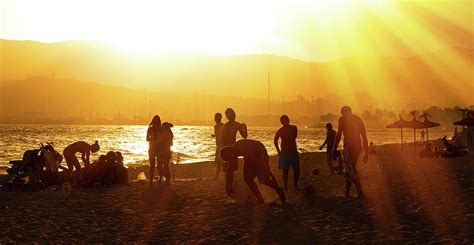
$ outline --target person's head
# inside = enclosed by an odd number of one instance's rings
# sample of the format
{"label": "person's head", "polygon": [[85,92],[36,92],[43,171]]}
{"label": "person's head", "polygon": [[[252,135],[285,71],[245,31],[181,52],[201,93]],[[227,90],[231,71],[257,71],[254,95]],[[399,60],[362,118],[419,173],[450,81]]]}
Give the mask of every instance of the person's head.
{"label": "person's head", "polygon": [[103,154],[99,156],[99,162],[104,163],[105,162],[107,158],[106,159],[106,155],[103,155]]}
{"label": "person's head", "polygon": [[99,151],[100,149],[100,147],[97,140],[94,142],[95,143],[91,145],[91,152],[94,153]]}
{"label": "person's head", "polygon": [[116,152],[110,151],[106,154],[106,158],[109,163],[114,162],[117,160],[117,157],[115,153]]}
{"label": "person's head", "polygon": [[122,161],[123,161],[123,157],[121,153],[122,152],[116,151],[115,154],[117,158],[117,160]]}
{"label": "person's head", "polygon": [[235,111],[231,108],[227,108],[225,111],[226,118],[230,121],[235,121],[236,117],[236,115]]}
{"label": "person's head", "polygon": [[288,116],[287,115],[283,115],[280,117],[280,121],[283,126],[286,126],[290,124],[290,120]]}
{"label": "person's head", "polygon": [[237,154],[234,148],[230,146],[225,146],[227,147],[223,147],[220,151],[221,159],[226,162],[237,159]]}
{"label": "person's head", "polygon": [[151,127],[155,128],[159,128],[161,125],[161,118],[157,115],[155,115],[149,125]]}
{"label": "person's head", "polygon": [[434,151],[437,152],[438,151],[438,147],[434,147]]}
{"label": "person's head", "polygon": [[373,144],[373,142],[371,140],[370,143],[371,147]]}
{"label": "person's head", "polygon": [[333,129],[333,127],[332,123],[327,123],[326,126],[326,128],[328,131]]}
{"label": "person's head", "polygon": [[341,109],[341,115],[343,116],[347,116],[352,115],[352,111],[351,107],[347,106],[343,106]]}
{"label": "person's head", "polygon": [[216,113],[214,116],[214,120],[216,123],[220,123],[222,119],[222,114],[220,113]]}

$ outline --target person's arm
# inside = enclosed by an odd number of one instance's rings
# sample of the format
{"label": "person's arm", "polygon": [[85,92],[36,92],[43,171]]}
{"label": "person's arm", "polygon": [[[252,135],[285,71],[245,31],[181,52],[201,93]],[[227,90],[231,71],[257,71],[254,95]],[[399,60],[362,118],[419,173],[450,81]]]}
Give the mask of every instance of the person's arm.
{"label": "person's arm", "polygon": [[87,152],[83,152],[82,155],[82,157],[81,157],[85,167],[88,167],[89,165],[89,157],[90,153],[88,150]]}
{"label": "person's arm", "polygon": [[239,132],[241,136],[245,139],[247,139],[248,134],[247,131],[247,127],[245,123],[241,123],[239,126]]}
{"label": "person's arm", "polygon": [[363,161],[364,163],[367,162],[369,153],[368,142],[366,132],[365,126],[362,120],[360,121],[361,125],[361,134],[363,142],[364,150],[365,150],[365,154],[363,158]]}
{"label": "person's arm", "polygon": [[[339,144],[342,136],[342,132],[344,127],[342,118],[340,118],[338,124],[338,129],[334,144],[333,149],[333,154],[337,149]],[[335,160],[337,160],[333,158],[335,157],[332,158]],[[330,147],[329,145],[328,147]]]}
{"label": "person's arm", "polygon": [[274,144],[278,154],[279,155],[281,151],[279,147],[278,141],[280,137],[280,131],[279,129],[275,135],[274,140]]}
{"label": "person's arm", "polygon": [[151,138],[150,132],[150,128],[148,128],[146,138],[147,143],[149,140],[150,142],[150,136]]}
{"label": "person's arm", "polygon": [[[321,146],[320,146],[319,150],[322,150],[323,148],[327,143],[327,137]],[[328,148],[330,147],[332,146],[328,146]]]}

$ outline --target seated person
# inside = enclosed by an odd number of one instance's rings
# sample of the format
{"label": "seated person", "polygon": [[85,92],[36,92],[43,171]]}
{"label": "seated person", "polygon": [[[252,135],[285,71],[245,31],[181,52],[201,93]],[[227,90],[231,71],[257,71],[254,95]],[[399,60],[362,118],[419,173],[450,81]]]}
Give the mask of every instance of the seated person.
{"label": "seated person", "polygon": [[128,182],[128,170],[124,165],[123,161],[123,157],[121,153],[122,152],[115,152],[117,159],[113,168],[113,174],[112,183],[115,184],[127,184]]}
{"label": "seated person", "polygon": [[418,157],[421,158],[431,158],[433,157],[433,153],[431,145],[431,143],[426,143],[425,148],[420,152]]}
{"label": "seated person", "polygon": [[[244,180],[247,184],[258,200],[258,204],[264,204],[264,200],[254,180],[256,176],[260,183],[266,185],[275,190],[278,194],[283,204],[286,200],[286,198],[283,189],[279,187],[269,167],[269,157],[266,148],[261,142],[253,140],[243,139],[230,146],[223,147],[220,152],[223,161],[228,162],[236,162],[239,156],[244,156],[244,164],[243,168]],[[232,199],[234,197],[228,193],[228,194]]]}

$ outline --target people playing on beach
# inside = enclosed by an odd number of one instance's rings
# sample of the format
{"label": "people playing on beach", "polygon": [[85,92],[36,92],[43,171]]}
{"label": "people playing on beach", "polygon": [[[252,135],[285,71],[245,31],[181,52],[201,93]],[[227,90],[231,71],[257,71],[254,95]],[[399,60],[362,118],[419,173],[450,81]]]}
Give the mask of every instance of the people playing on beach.
{"label": "people playing on beach", "polygon": [[215,154],[216,172],[214,178],[216,180],[218,179],[219,175],[222,170],[222,160],[219,153],[222,145],[221,140],[221,134],[222,128],[224,124],[221,122],[222,118],[222,114],[220,113],[216,113],[214,117],[215,124],[214,127],[214,134],[211,136],[215,137],[216,149]]}
{"label": "people playing on beach", "polygon": [[[274,142],[279,158],[279,167],[282,171],[282,177],[285,191],[289,190],[288,189],[288,177],[289,167],[292,166],[294,173],[294,188],[298,190],[298,184],[300,173],[299,155],[298,154],[296,141],[297,135],[297,127],[293,125],[290,125],[290,118],[286,115],[281,115],[280,120],[282,126],[277,132],[274,138]],[[279,139],[281,139],[281,150],[279,144]]]}
{"label": "people playing on beach", "polygon": [[[230,146],[226,146],[222,148],[220,153],[224,162],[227,163],[233,162],[237,163],[238,156],[243,156],[244,160],[243,173],[245,182],[257,198],[258,204],[265,204],[264,200],[254,180],[256,176],[260,183],[268,186],[277,192],[282,203],[286,201],[285,193],[282,188],[279,187],[277,182],[269,167],[269,157],[266,148],[261,142],[254,140],[243,139]],[[227,192],[230,197],[233,198],[233,193]],[[233,175],[229,177],[233,177]]]}
{"label": "people playing on beach", "polygon": [[63,152],[63,155],[68,167],[68,173],[72,173],[75,169],[78,174],[80,169],[81,171],[81,166],[78,159],[75,154],[81,153],[81,158],[85,168],[88,168],[90,163],[89,159],[91,153],[99,152],[100,148],[97,140],[91,145],[83,141],[79,141],[71,144],[66,147]]}
{"label": "people playing on beach", "polygon": [[[228,108],[225,112],[226,117],[228,120],[222,127],[220,141],[223,147],[227,146],[231,146],[236,143],[237,132],[239,132],[243,139],[247,139],[247,128],[244,123],[240,123],[236,121],[236,113],[232,108]],[[226,186],[225,188],[228,195],[233,197],[233,186],[232,184],[234,171],[236,171],[238,166],[237,158],[232,158],[231,160],[223,163],[223,171],[225,172]]]}
{"label": "people playing on beach", "polygon": [[151,185],[153,184],[154,176],[154,171],[156,162],[158,161],[160,148],[160,141],[161,122],[161,118],[157,115],[155,115],[149,125],[149,127],[147,131],[146,140],[149,144],[149,151],[148,149],[150,168],[150,177],[149,184]]}
{"label": "people playing on beach", "polygon": [[352,169],[351,179],[355,186],[357,190],[358,194],[357,198],[364,198],[364,193],[363,193],[357,169],[357,164],[363,145],[365,152],[363,162],[367,162],[368,158],[368,145],[366,133],[365,126],[362,120],[357,116],[353,114],[351,108],[348,106],[343,106],[341,110],[342,117],[339,120],[337,133],[334,145],[333,152],[335,152],[338,148],[338,146],[342,136],[344,136],[343,156],[345,163]]}
{"label": "people playing on beach", "polygon": [[333,127],[332,123],[327,123],[326,126],[327,131],[327,135],[325,140],[321,146],[320,146],[319,150],[322,150],[325,145],[327,145],[326,155],[327,157],[327,163],[331,174],[334,174],[333,162],[332,160],[334,143],[336,136],[336,132],[333,128]]}
{"label": "people playing on beach", "polygon": [[161,182],[164,180],[165,183],[169,184],[171,180],[170,163],[172,156],[171,146],[173,145],[173,140],[174,136],[172,130],[173,124],[167,122],[163,122],[160,133],[160,147],[158,159],[158,165],[159,181]]}
{"label": "people playing on beach", "polygon": [[369,145],[369,154],[374,155],[378,154],[377,153],[374,145],[372,141],[371,141]]}

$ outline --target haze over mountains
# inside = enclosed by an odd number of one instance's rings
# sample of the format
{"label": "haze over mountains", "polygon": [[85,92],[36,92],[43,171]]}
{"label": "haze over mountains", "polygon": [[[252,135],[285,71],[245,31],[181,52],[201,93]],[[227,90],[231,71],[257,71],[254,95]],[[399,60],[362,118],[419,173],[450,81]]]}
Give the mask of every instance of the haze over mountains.
{"label": "haze over mountains", "polygon": [[[431,105],[446,106],[474,104],[473,94],[474,88],[474,50],[465,48],[450,48],[410,57],[350,57],[322,63],[303,61],[287,57],[267,55],[213,56],[189,54],[158,56],[132,55],[101,43],[85,41],[70,41],[55,43],[44,43],[29,41],[0,40],[0,50],[2,115],[11,115],[36,111],[41,106],[53,104],[56,111],[49,116],[67,114],[84,116],[104,113],[108,116],[119,114],[131,116],[146,116],[152,106],[176,118],[187,120],[204,116],[227,106],[241,107],[242,114],[251,115],[268,114],[268,74],[270,77],[271,115],[286,111],[284,102],[302,100],[312,101],[311,109],[294,106],[292,113],[303,115],[333,111],[342,104],[352,104],[356,109],[381,108],[399,109],[406,108],[423,108]],[[319,104],[313,105],[318,98]],[[150,97],[149,91],[155,91]]]}

